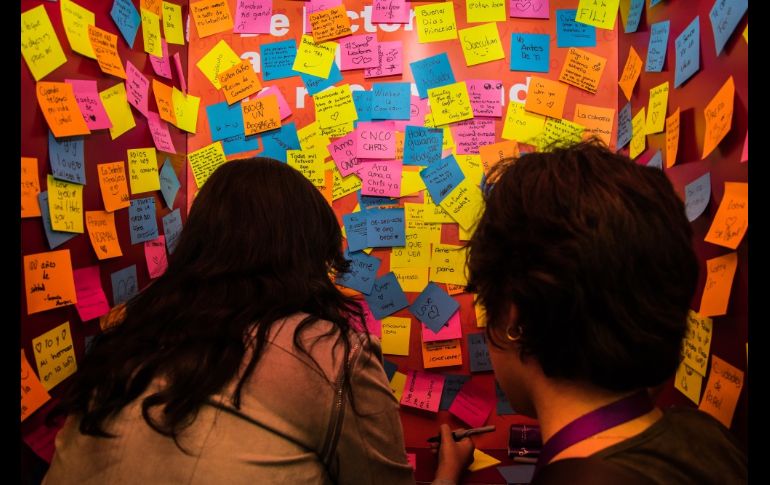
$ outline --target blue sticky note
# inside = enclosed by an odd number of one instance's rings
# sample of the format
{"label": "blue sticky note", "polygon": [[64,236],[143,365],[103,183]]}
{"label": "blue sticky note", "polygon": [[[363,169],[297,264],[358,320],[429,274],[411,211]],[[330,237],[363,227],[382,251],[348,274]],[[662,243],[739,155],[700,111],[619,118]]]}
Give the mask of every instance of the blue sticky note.
{"label": "blue sticky note", "polygon": [[502,389],[500,388],[499,384],[495,379],[495,387],[497,403],[496,406],[498,415],[510,415],[517,414],[511,405]]}
{"label": "blue sticky note", "polygon": [[349,271],[338,276],[335,282],[340,285],[359,291],[364,294],[370,294],[376,278],[376,274],[381,264],[381,260],[364,252],[352,253],[345,251],[345,258],[350,261]]}
{"label": "blue sticky note", "polygon": [[439,410],[448,410],[461,388],[471,377],[467,375],[449,375],[445,374],[444,386],[442,390],[441,399],[439,407]]}
{"label": "blue sticky note", "polygon": [[365,196],[361,195],[360,190],[356,191],[357,200],[362,210],[366,210],[380,207],[398,205],[398,200],[393,198],[376,196]]}
{"label": "blue sticky note", "polygon": [[432,164],[419,172],[422,179],[425,184],[428,191],[435,204],[439,204],[455,187],[460,184],[465,177],[454,156],[450,155],[445,158]]}
{"label": "blue sticky note", "polygon": [[353,91],[352,96],[358,117],[357,122],[366,121],[372,121],[372,103],[373,93],[370,91]]}
{"label": "blue sticky note", "polygon": [[52,250],[79,234],[53,230],[50,217],[48,195],[48,191],[41,191],[38,195],[38,199],[41,211],[41,216],[45,233],[50,249]]}
{"label": "blue sticky note", "polygon": [[637,31],[640,20],[641,15],[644,8],[644,0],[631,0],[628,14],[625,26],[625,33],[631,33]]}
{"label": "blue sticky note", "polygon": [[630,142],[632,135],[632,124],[631,103],[629,102],[619,111],[618,118],[618,128],[616,149],[620,149]]}
{"label": "blue sticky note", "polygon": [[418,92],[419,97],[424,99],[428,97],[427,91],[429,89],[455,83],[455,78],[448,57],[446,53],[441,53],[409,64]]}
{"label": "blue sticky note", "polygon": [[370,308],[375,319],[380,320],[408,306],[408,301],[396,277],[392,271],[376,280],[372,289],[371,294],[365,295],[365,299]]}
{"label": "blue sticky note", "polygon": [[137,278],[136,265],[132,265],[128,267],[112,273],[111,278],[113,297],[113,306],[126,302],[138,293],[138,282]]}
{"label": "blue sticky note", "polygon": [[241,105],[240,101],[229,106],[227,102],[220,102],[206,107],[208,122],[212,141],[218,141],[222,139],[244,133],[243,118]]}
{"label": "blue sticky note", "polygon": [[412,314],[436,334],[448,320],[459,308],[459,303],[449,295],[439,286],[435,283],[429,282],[427,286],[410,307],[409,309]]}
{"label": "blue sticky note", "polygon": [[366,211],[367,217],[367,247],[401,247],[405,245],[405,220],[403,208],[395,208],[393,209],[374,209]]}
{"label": "blue sticky note", "polygon": [[179,189],[181,185],[170,161],[167,157],[160,171],[160,180],[161,190],[164,200],[168,208],[173,208],[173,204]]}
{"label": "blue sticky note", "polygon": [[367,247],[367,228],[368,224],[367,217],[365,212],[356,212],[354,213],[344,214],[342,218],[348,244],[348,249],[352,252],[359,251]]}
{"label": "blue sticky note", "polygon": [[287,161],[286,150],[296,150],[301,149],[294,121],[283,125],[279,130],[273,130],[262,135],[263,149],[261,156],[273,158],[285,162]]}
{"label": "blue sticky note", "polygon": [[511,50],[510,71],[516,71],[549,72],[550,58],[549,50],[550,42],[550,36],[547,34],[538,34],[512,33],[511,40]]}
{"label": "blue sticky note", "polygon": [[708,172],[691,182],[685,186],[685,206],[687,219],[691,222],[698,218],[704,211],[708,205],[710,199],[711,187],[710,172]]}
{"label": "blue sticky note", "polygon": [[592,26],[575,21],[577,9],[569,10],[556,10],[557,26],[557,47],[596,47],[596,28]]}
{"label": "blue sticky note", "polygon": [[471,372],[492,371],[492,365],[490,360],[489,353],[484,332],[479,332],[477,333],[471,333],[467,335],[470,364],[470,368]]}
{"label": "blue sticky note", "polygon": [[730,36],[747,10],[748,6],[748,0],[716,0],[709,14],[715,42],[716,54],[720,55],[723,49]]}
{"label": "blue sticky note", "polygon": [[405,131],[403,159],[403,164],[408,165],[427,166],[440,161],[442,153],[443,133],[443,129],[438,129],[407,125]]}
{"label": "blue sticky note", "polygon": [[662,2],[664,0],[650,0],[649,7],[650,8],[651,8],[656,5]]}
{"label": "blue sticky note", "polygon": [[312,96],[319,92],[323,91],[325,89],[334,85],[343,79],[342,75],[336,62],[332,62],[331,69],[328,78],[326,79],[308,74],[304,73],[298,73],[300,76],[309,94]]}
{"label": "blue sticky note", "polygon": [[131,200],[129,210],[129,224],[131,240],[131,244],[137,244],[156,239],[158,236],[158,229],[156,217],[155,197],[144,197],[146,198],[135,199]]}
{"label": "blue sticky note", "polygon": [[82,185],[86,185],[84,153],[84,141],[83,136],[63,138],[57,140],[49,130],[48,148],[49,150],[49,160],[54,178]]}
{"label": "blue sticky note", "polygon": [[182,228],[182,222],[180,209],[178,208],[162,217],[163,230],[167,249],[169,254],[173,253],[179,241],[179,237],[181,236]]}
{"label": "blue sticky note", "polygon": [[372,118],[376,120],[409,120],[411,103],[410,92],[410,83],[404,82],[390,82],[386,83],[373,83],[372,88]]}
{"label": "blue sticky note", "polygon": [[295,76],[298,74],[292,67],[297,53],[296,42],[293,38],[288,40],[273,43],[263,44],[260,47],[260,57],[261,61],[262,77],[264,81],[279,79]]}
{"label": "blue sticky note", "polygon": [[645,70],[647,72],[661,72],[665,61],[670,28],[670,21],[667,20],[655,23],[650,28],[650,37],[648,45],[648,49]]}
{"label": "blue sticky note", "polygon": [[390,381],[395,373],[398,369],[398,365],[386,359],[383,359],[383,365],[388,381]]}
{"label": "blue sticky note", "polygon": [[502,466],[497,467],[498,472],[502,475],[507,484],[527,484],[531,483],[535,470],[535,465],[526,465],[518,464],[520,465]]}
{"label": "blue sticky note", "polygon": [[674,87],[677,88],[690,78],[694,73],[698,71],[700,59],[699,53],[700,47],[700,39],[699,18],[697,15],[694,19],[675,40],[676,58],[675,76]]}
{"label": "blue sticky note", "polygon": [[663,169],[663,165],[662,154],[660,150],[656,150],[658,151],[651,157],[647,164],[648,167],[652,167],[657,168],[662,170]]}
{"label": "blue sticky note", "polygon": [[252,135],[247,137],[242,133],[240,134],[222,139],[222,144],[225,155],[230,155],[250,151],[255,151],[259,149],[259,135]]}
{"label": "blue sticky note", "polygon": [[141,18],[139,13],[131,0],[115,0],[111,10],[111,16],[129,47],[133,48],[135,38],[141,22]]}

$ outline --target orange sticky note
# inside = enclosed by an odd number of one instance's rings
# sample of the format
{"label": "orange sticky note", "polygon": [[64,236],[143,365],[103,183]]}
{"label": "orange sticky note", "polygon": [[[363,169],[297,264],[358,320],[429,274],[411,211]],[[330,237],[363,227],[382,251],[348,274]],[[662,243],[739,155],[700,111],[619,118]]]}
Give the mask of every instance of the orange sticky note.
{"label": "orange sticky note", "polygon": [[21,157],[21,218],[41,216],[41,213],[38,199],[38,195],[40,191],[39,177],[38,172],[38,162],[36,158],[25,157]]}
{"label": "orange sticky note", "polygon": [[23,348],[21,351],[21,421],[23,421],[50,399],[50,396],[39,380],[37,376],[26,358]]}
{"label": "orange sticky note", "polygon": [[732,249],[736,249],[743,237],[748,227],[748,183],[725,182],[725,188],[724,195],[710,228],[704,240],[716,244]]}
{"label": "orange sticky note", "polygon": [[677,108],[675,112],[670,116],[666,118],[666,168],[670,168],[675,164],[678,150],[680,127],[680,108]]}
{"label": "orange sticky note", "polygon": [[462,365],[462,352],[460,343],[462,339],[452,339],[450,340],[427,342],[422,342],[422,350],[423,364],[426,369],[430,368],[451,366],[458,365]]}
{"label": "orange sticky note", "polygon": [[243,124],[246,137],[247,136],[279,128],[281,127],[281,119],[277,97],[273,95],[253,99],[242,103],[242,108]]}
{"label": "orange sticky note", "polygon": [[730,427],[743,384],[744,378],[744,372],[728,363],[715,355],[711,357],[711,370],[704,394],[700,404],[699,409],[713,416],[728,428]]}
{"label": "orange sticky note", "polygon": [[515,158],[519,156],[518,143],[515,141],[508,140],[489,145],[480,146],[479,151],[485,175],[498,163],[505,158]]}
{"label": "orange sticky note", "polygon": [[735,87],[733,78],[731,75],[728,79],[709,103],[704,110],[706,125],[704,136],[703,152],[702,159],[704,159],[711,153],[730,130],[733,114]]}
{"label": "orange sticky note", "polygon": [[596,136],[608,146],[611,144],[611,135],[615,114],[615,110],[611,108],[606,108],[581,104],[576,104],[573,122],[586,127],[582,137],[587,138],[591,136]]}
{"label": "orange sticky note", "polygon": [[162,0],[140,0],[140,9],[148,10],[154,14],[160,16],[161,14],[161,8]]}
{"label": "orange sticky note", "polygon": [[111,163],[98,164],[97,169],[99,177],[99,182],[104,206],[106,211],[111,212],[123,208],[129,207],[130,203],[124,161],[120,161]]}
{"label": "orange sticky note", "polygon": [[701,300],[701,304],[699,312],[702,316],[718,316],[726,314],[733,281],[738,262],[737,253],[734,252],[706,261],[707,269],[707,277]]}
{"label": "orange sticky note", "polygon": [[262,87],[253,69],[251,64],[247,59],[222,72],[218,75],[218,79],[226,98],[228,104],[232,104],[259,91]]}
{"label": "orange sticky note", "polygon": [[173,105],[173,92],[172,87],[154,79],[152,81],[153,91],[158,109],[158,113],[161,119],[176,125],[176,118]]}
{"label": "orange sticky note", "polygon": [[564,62],[560,75],[559,80],[589,92],[596,93],[607,59],[600,56],[584,50],[574,48],[570,48]]}
{"label": "orange sticky note", "polygon": [[203,0],[190,4],[190,10],[195,21],[199,37],[202,38],[233,29],[233,22],[227,2],[223,0]]}
{"label": "orange sticky note", "polygon": [[326,41],[349,35],[352,35],[350,20],[347,14],[347,10],[344,4],[332,8],[311,13],[308,17],[311,25],[313,38],[316,43],[320,43]]}
{"label": "orange sticky note", "polygon": [[75,99],[72,84],[60,82],[49,82],[39,81],[36,86],[38,103],[49,126],[55,137],[61,137],[87,134],[91,134]]}
{"label": "orange sticky note", "polygon": [[89,39],[98,63],[102,72],[124,79],[127,77],[117,49],[117,35],[108,32],[92,25],[88,25],[88,31]]}
{"label": "orange sticky note", "polygon": [[630,47],[629,53],[622,73],[618,83],[627,100],[630,100],[634,86],[636,83],[642,71],[643,64],[641,59],[633,47]]}
{"label": "orange sticky note", "polygon": [[322,194],[331,207],[333,200],[334,174],[332,170],[328,170],[328,168],[325,172],[324,181],[324,185],[319,188]]}
{"label": "orange sticky note", "polygon": [[525,109],[528,111],[560,119],[562,116],[568,89],[567,85],[547,79],[534,76],[531,79],[526,100]]}
{"label": "orange sticky note", "polygon": [[86,211],[86,225],[92,246],[99,260],[123,256],[120,246],[114,219],[114,213],[105,211]]}
{"label": "orange sticky note", "polygon": [[23,257],[24,271],[24,278],[27,306],[27,314],[31,314],[76,303],[77,301],[73,274],[69,250],[59,250],[28,255]]}

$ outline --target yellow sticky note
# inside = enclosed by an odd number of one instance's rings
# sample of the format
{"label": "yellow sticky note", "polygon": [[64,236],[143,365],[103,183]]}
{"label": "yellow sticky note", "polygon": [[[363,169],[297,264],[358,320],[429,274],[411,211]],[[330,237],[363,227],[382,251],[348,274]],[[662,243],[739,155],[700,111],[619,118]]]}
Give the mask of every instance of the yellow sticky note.
{"label": "yellow sticky note", "polygon": [[391,390],[398,401],[400,402],[406,382],[407,375],[397,371],[396,371],[390,381],[390,386]]}
{"label": "yellow sticky note", "polygon": [[127,96],[124,83],[121,82],[99,93],[101,101],[113,126],[109,129],[112,141],[129,130],[135,127],[135,121],[127,100]]}
{"label": "yellow sticky note", "polygon": [[314,95],[313,97],[316,120],[321,127],[329,127],[338,125],[343,123],[355,121],[358,117],[349,84],[344,84],[337,87],[327,89]]}
{"label": "yellow sticky note", "polygon": [[408,170],[405,165],[402,171],[401,193],[401,197],[412,195],[426,188],[424,182],[417,171]]}
{"label": "yellow sticky note", "polygon": [[428,276],[429,270],[427,267],[391,267],[391,269],[399,283],[403,291],[408,292],[414,292],[418,293],[422,292],[429,282]]}
{"label": "yellow sticky note", "polygon": [[47,177],[47,184],[49,196],[49,207],[52,229],[58,231],[80,233],[84,233],[83,220],[83,186],[81,185],[55,179],[50,173]]}
{"label": "yellow sticky note", "polygon": [[38,167],[38,162],[37,158],[25,157],[21,157],[21,218],[42,216],[39,204],[38,196],[40,189]]}
{"label": "yellow sticky note", "polygon": [[123,256],[120,246],[114,219],[114,213],[105,211],[86,211],[86,224],[92,246],[99,260]]}
{"label": "yellow sticky note", "polygon": [[531,113],[525,110],[525,105],[517,102],[509,102],[507,109],[502,133],[501,137],[507,140],[514,140],[523,143],[531,144],[535,139],[539,137],[543,130],[545,121],[545,117],[538,114]]}
{"label": "yellow sticky note", "polygon": [[477,449],[474,449],[473,460],[471,464],[468,468],[469,471],[473,472],[481,470],[495,466],[501,463],[501,461]]}
{"label": "yellow sticky note", "polygon": [[702,316],[718,316],[727,314],[728,304],[734,277],[737,267],[738,260],[737,253],[733,252],[711,259],[706,261],[706,271],[707,277],[701,300],[701,304],[699,312]]}
{"label": "yellow sticky note", "polygon": [[293,70],[325,79],[329,79],[328,78],[338,45],[336,42],[328,41],[327,42],[315,43],[311,35],[302,35],[297,51],[293,66]]}
{"label": "yellow sticky note", "polygon": [[88,25],[95,25],[95,18],[94,13],[69,0],[60,0],[60,10],[65,33],[70,44],[71,49],[76,52],[92,59],[96,59],[94,52],[89,39]]}
{"label": "yellow sticky note", "polygon": [[217,141],[189,154],[188,157],[197,187],[200,189],[211,174],[221,165],[227,161],[223,149],[221,142]]}
{"label": "yellow sticky note", "polygon": [[21,13],[21,51],[27,65],[36,81],[38,81],[65,63],[66,58],[43,4]]}
{"label": "yellow sticky note", "polygon": [[74,280],[69,250],[60,250],[27,255],[23,256],[25,290],[26,294],[27,314],[32,314],[77,303]]}
{"label": "yellow sticky note", "polygon": [[597,27],[602,29],[613,30],[619,6],[619,0],[603,0],[599,1],[593,0],[580,0],[577,8],[575,20],[579,22]]}
{"label": "yellow sticky note", "polygon": [[261,90],[262,86],[253,69],[251,64],[248,60],[244,60],[225,71],[220,72],[218,78],[221,88],[225,95],[228,104],[232,104]]}
{"label": "yellow sticky note", "polygon": [[176,119],[174,111],[172,93],[172,87],[165,84],[153,78],[152,83],[153,91],[160,118],[165,121],[176,124]]}
{"label": "yellow sticky note", "polygon": [[704,114],[706,125],[704,136],[702,159],[705,159],[717,146],[724,137],[730,131],[733,114],[735,87],[733,78],[731,75],[728,79],[709,103],[704,110]]}
{"label": "yellow sticky note", "polygon": [[579,143],[582,139],[583,133],[585,129],[582,125],[562,119],[548,118],[545,123],[543,132],[538,140],[538,145],[541,150],[549,146],[562,146],[574,143]]}
{"label": "yellow sticky note", "polygon": [[447,244],[438,244],[433,246],[430,261],[430,277],[431,281],[439,283],[448,283],[458,285],[467,285],[466,268],[466,257],[467,251],[463,246],[459,246]]}
{"label": "yellow sticky note", "polygon": [[251,99],[242,103],[242,116],[245,135],[247,136],[280,128],[281,126],[281,119],[278,101],[276,95],[269,95],[263,97]]}
{"label": "yellow sticky note", "polygon": [[[331,156],[331,155],[327,148],[331,141],[328,137],[320,133],[316,122],[313,122],[298,130],[297,131],[297,136],[302,150],[318,152],[322,159],[325,159]],[[331,166],[336,166],[333,161],[329,161]]]}
{"label": "yellow sticky note", "polygon": [[646,125],[646,134],[658,133],[663,131],[665,122],[668,103],[669,83],[667,81],[650,89]]}
{"label": "yellow sticky note", "polygon": [[678,390],[693,402],[697,406],[700,401],[700,394],[702,386],[703,377],[696,372],[682,360],[679,365],[676,372],[674,384],[676,389]]}
{"label": "yellow sticky note", "polygon": [[729,428],[731,423],[744,381],[744,372],[728,363],[715,355],[712,355],[711,370],[703,397],[699,406],[700,410],[710,414]]}
{"label": "yellow sticky note", "polygon": [[298,170],[315,186],[319,187],[324,185],[324,164],[323,159],[316,151],[294,150],[286,150],[287,164]]}
{"label": "yellow sticky note", "polygon": [[81,111],[75,99],[72,85],[64,82],[51,82],[39,81],[36,86],[37,99],[41,110],[52,133],[57,138],[91,133],[85,122]]}
{"label": "yellow sticky note", "polygon": [[203,0],[194,3],[190,3],[190,11],[194,19],[199,37],[202,38],[223,32],[233,30],[233,21],[228,6],[228,2],[221,0]]}
{"label": "yellow sticky note", "polygon": [[123,161],[110,163],[98,164],[97,169],[102,197],[104,205],[106,211],[111,212],[123,208],[129,207],[130,205],[125,167]]}
{"label": "yellow sticky note", "polygon": [[[504,141],[489,145],[480,146],[479,151],[484,173],[488,174],[491,169],[503,160],[511,158],[517,158],[519,155],[518,143],[515,141]],[[543,127],[541,126],[538,132],[538,136],[542,131]],[[537,140],[527,140],[535,143]],[[540,117],[544,120],[546,118]]]}
{"label": "yellow sticky note", "polygon": [[405,356],[409,355],[409,345],[411,329],[411,318],[391,317],[382,318],[382,335],[381,339],[382,353],[392,355],[400,355]]}
{"label": "yellow sticky note", "polygon": [[77,369],[75,354],[69,322],[64,323],[32,340],[32,344],[41,383],[45,389],[49,391],[59,383],[74,373]]}
{"label": "yellow sticky note", "polygon": [[484,167],[480,155],[468,154],[463,155],[456,155],[455,157],[465,177],[475,185],[479,185],[484,174]]}
{"label": "yellow sticky note", "polygon": [[559,80],[572,85],[578,88],[594,94],[597,92],[607,59],[603,57],[584,50],[573,48],[569,48],[568,53],[565,59],[560,75]]}
{"label": "yellow sticky note", "polygon": [[470,66],[505,58],[505,56],[496,23],[492,22],[459,30],[460,42],[466,62],[466,65]]}
{"label": "yellow sticky note", "polygon": [[144,51],[154,56],[159,57],[163,56],[161,40],[160,25],[160,17],[154,13],[144,9],[141,9],[141,18],[143,38],[144,47]]}
{"label": "yellow sticky note", "polygon": [[454,6],[453,2],[442,2],[414,7],[417,29],[419,43],[427,43],[453,39],[457,39],[457,30],[455,18]]}
{"label": "yellow sticky note", "polygon": [[108,32],[92,25],[88,25],[89,40],[98,63],[102,72],[118,77],[122,79],[126,79],[126,75],[125,70],[117,49],[117,35]]}
{"label": "yellow sticky note", "polygon": [[43,386],[26,358],[24,350],[21,348],[21,420],[22,422],[50,399],[50,396],[47,391]]}
{"label": "yellow sticky note", "polygon": [[241,63],[241,59],[232,49],[224,39],[221,40],[195,64],[199,69],[214,86],[216,89],[220,89],[221,85],[219,79],[219,74]]}
{"label": "yellow sticky note", "polygon": [[170,44],[184,45],[184,26],[181,13],[181,6],[168,2],[162,2],[162,13],[164,34],[166,41]]}
{"label": "yellow sticky note", "polygon": [[631,99],[633,89],[642,71],[643,63],[640,57],[632,46],[630,48],[629,53],[622,73],[618,83],[627,100]]}
{"label": "yellow sticky note", "polygon": [[422,351],[423,365],[425,369],[440,367],[462,365],[462,360],[461,339],[451,339],[449,340],[427,342],[422,342]]}
{"label": "yellow sticky note", "polygon": [[476,222],[481,213],[483,206],[483,196],[479,188],[467,179],[463,179],[463,181],[456,187],[440,202],[440,206],[448,213],[450,217],[464,229],[469,230]]}
{"label": "yellow sticky note", "polygon": [[747,24],[742,34],[745,41],[748,45],[748,24]]}
{"label": "yellow sticky note", "polygon": [[675,164],[678,150],[680,127],[680,108],[677,108],[675,112],[666,119],[666,167],[669,168]]}
{"label": "yellow sticky note", "polygon": [[476,319],[476,327],[482,328],[487,326],[486,316],[486,312],[483,306],[478,303],[474,303],[474,311]]}
{"label": "yellow sticky note", "polygon": [[560,82],[534,76],[532,76],[528,90],[527,98],[525,104],[525,110],[554,118],[562,118],[563,111],[566,100],[568,86]]}
{"label": "yellow sticky note", "polygon": [[315,42],[321,42],[346,36],[352,34],[350,19],[347,14],[347,10],[344,4],[309,14],[308,18],[311,28],[313,38]]}
{"label": "yellow sticky note", "polygon": [[429,101],[434,123],[438,126],[473,118],[473,113],[468,94],[466,83],[463,81],[439,87],[427,89]]}
{"label": "yellow sticky note", "polygon": [[607,146],[611,146],[611,137],[614,118],[615,114],[615,110],[611,108],[606,108],[581,104],[576,104],[573,120],[576,123],[583,126],[585,130],[583,134],[584,137],[595,136],[604,142]]}
{"label": "yellow sticky note", "polygon": [[351,120],[338,125],[322,127],[319,127],[319,133],[324,136],[331,138],[340,138],[350,133],[354,130],[354,124]]}
{"label": "yellow sticky note", "polygon": [[725,182],[725,189],[722,201],[715,215],[711,226],[704,240],[716,244],[732,249],[736,249],[743,237],[748,227],[748,183]]}
{"label": "yellow sticky note", "polygon": [[189,94],[184,94],[175,87],[172,87],[172,102],[174,110],[177,127],[190,133],[196,133],[199,108],[200,98]]}
{"label": "yellow sticky note", "polygon": [[630,151],[629,155],[631,159],[634,159],[646,149],[646,132],[645,109],[643,106],[640,111],[632,118],[632,137],[630,143]]}
{"label": "yellow sticky note", "polygon": [[128,149],[127,154],[130,178],[130,185],[131,193],[135,194],[153,191],[160,190],[160,183],[157,165],[158,163],[155,148]]}
{"label": "yellow sticky note", "polygon": [[470,23],[506,21],[507,20],[504,0],[466,0],[466,4],[467,22]]}
{"label": "yellow sticky note", "polygon": [[681,352],[685,363],[692,369],[701,375],[705,377],[708,363],[713,330],[713,323],[712,319],[690,310],[687,319],[687,328],[683,342]]}
{"label": "yellow sticky note", "polygon": [[332,199],[336,200],[347,195],[355,192],[361,188],[362,184],[360,179],[353,172],[346,177],[342,177],[339,171],[335,168],[333,172],[333,184]]}
{"label": "yellow sticky note", "polygon": [[423,218],[424,222],[430,224],[452,223],[454,221],[444,209],[444,208],[434,203],[427,190],[424,193],[424,198],[425,212]]}
{"label": "yellow sticky note", "polygon": [[[405,215],[405,224],[406,238],[411,234],[416,234],[418,240],[424,241],[431,244],[439,244],[441,240],[441,224],[428,223],[425,219],[428,212],[432,208],[440,210],[442,214],[445,214],[439,206],[414,203],[404,203]],[[430,251],[430,247],[425,247]]]}
{"label": "yellow sticky note", "polygon": [[[390,263],[391,269],[396,268],[409,268],[422,267],[427,268],[430,263],[431,253],[430,242],[422,239],[419,232],[405,228],[405,243],[403,247],[393,247],[391,251]],[[423,291],[424,285],[416,291]]]}

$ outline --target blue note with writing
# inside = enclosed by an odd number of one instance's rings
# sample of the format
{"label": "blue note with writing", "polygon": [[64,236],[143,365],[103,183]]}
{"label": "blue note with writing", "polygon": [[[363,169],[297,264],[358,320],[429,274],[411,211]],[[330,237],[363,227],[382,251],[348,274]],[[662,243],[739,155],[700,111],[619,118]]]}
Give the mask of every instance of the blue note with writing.
{"label": "blue note with writing", "polygon": [[557,47],[596,47],[596,28],[592,26],[575,21],[577,9],[570,9],[566,10],[556,10],[557,30]]}
{"label": "blue note with writing", "polygon": [[443,137],[443,129],[439,129],[408,125],[405,129],[403,160],[404,165],[428,166],[441,160]]}
{"label": "blue note with writing", "polygon": [[158,236],[158,229],[156,217],[156,209],[154,196],[137,199],[131,199],[129,209],[129,225],[131,240],[131,244],[137,244],[156,239]]}
{"label": "blue note with writing", "polygon": [[84,153],[84,140],[83,136],[62,138],[57,140],[49,130],[48,146],[49,152],[49,160],[54,178],[82,185],[86,184]]}
{"label": "blue note with writing", "polygon": [[495,388],[497,401],[496,406],[498,415],[510,415],[517,414],[511,405],[505,394],[501,388],[500,388],[499,384],[495,379]]}
{"label": "blue note with writing", "polygon": [[222,139],[244,133],[243,118],[241,103],[239,102],[229,105],[226,101],[206,106],[208,122],[212,141],[218,141]]}
{"label": "blue note with writing", "polygon": [[50,217],[48,194],[48,191],[41,191],[38,195],[38,200],[41,211],[41,216],[45,233],[50,249],[52,250],[76,236],[79,233],[73,233],[53,230]]}
{"label": "blue note with writing", "polygon": [[632,135],[632,122],[631,103],[629,102],[618,112],[618,128],[616,149],[620,149],[630,142]]}
{"label": "blue note with writing", "polygon": [[112,273],[111,278],[113,298],[113,306],[126,302],[138,293],[138,282],[137,278],[136,265],[132,265],[128,267]]}
{"label": "blue note with writing", "polygon": [[172,254],[176,248],[182,231],[182,222],[180,209],[178,208],[162,217],[163,230],[165,237],[166,246],[169,254]]}
{"label": "blue note with writing", "polygon": [[694,19],[675,40],[676,57],[675,76],[674,88],[677,88],[690,78],[699,69],[700,55],[699,57],[700,39],[699,18],[697,15]]}
{"label": "blue note with writing", "polygon": [[418,92],[419,97],[424,99],[428,97],[427,91],[429,89],[455,83],[455,78],[448,57],[446,53],[441,53],[409,64]]}
{"label": "blue note with writing", "polygon": [[365,296],[365,299],[370,308],[375,319],[380,320],[408,306],[408,301],[394,273],[390,272],[376,280],[370,294]]}
{"label": "blue note with writing", "polygon": [[332,62],[328,78],[324,79],[324,78],[305,73],[298,72],[309,94],[312,96],[334,85],[343,79],[339,68],[335,62]]}
{"label": "blue note with writing", "polygon": [[366,212],[355,212],[342,215],[343,223],[345,228],[349,251],[353,252],[362,250],[367,247],[367,230],[368,222]]}
{"label": "blue note with writing", "polygon": [[381,264],[381,260],[364,252],[352,253],[345,251],[345,259],[350,260],[350,266],[348,272],[338,275],[335,281],[339,285],[356,290],[364,294],[370,294],[376,278],[376,274]]}
{"label": "blue note with writing", "polygon": [[485,334],[484,332],[479,332],[475,333],[471,333],[467,335],[469,359],[470,359],[470,371],[473,372],[492,371],[492,367],[489,355]]}
{"label": "blue note with writing", "polygon": [[670,28],[670,21],[667,20],[655,23],[650,28],[650,34],[645,70],[647,72],[661,72],[665,61]]}
{"label": "blue note with writing", "polygon": [[301,149],[300,143],[297,134],[295,122],[292,122],[282,125],[280,129],[268,131],[262,135],[263,151],[260,155],[266,157],[274,158],[283,162],[287,161],[286,150],[297,150]]}
{"label": "blue note with writing", "polygon": [[160,171],[160,182],[161,190],[164,200],[168,208],[173,208],[173,204],[179,189],[181,185],[171,163],[169,158],[166,158],[164,163]]}
{"label": "blue note with writing", "polygon": [[748,0],[716,0],[709,14],[710,18],[715,42],[716,54],[720,55],[730,36],[747,10],[748,6]]}
{"label": "blue note with writing", "polygon": [[538,34],[512,33],[511,40],[511,48],[510,71],[516,71],[549,72],[550,66],[550,35],[546,34]]}
{"label": "blue note with writing", "polygon": [[650,167],[657,168],[662,170],[663,168],[663,163],[661,150],[657,150],[657,151],[651,158],[647,163],[647,166]]}
{"label": "blue note with writing", "polygon": [[469,380],[471,376],[465,375],[451,375],[445,374],[444,386],[442,390],[441,399],[439,407],[439,410],[448,410],[463,385]]}
{"label": "blue note with writing", "polygon": [[430,165],[419,172],[422,179],[425,184],[428,191],[435,204],[439,204],[452,190],[460,184],[465,177],[461,169],[454,156],[451,155],[441,160]]}
{"label": "blue note with writing", "polygon": [[222,144],[225,155],[230,155],[250,151],[255,151],[259,149],[259,135],[257,134],[246,137],[242,132],[240,134],[222,139]]}
{"label": "blue note with writing", "polygon": [[429,282],[427,286],[410,307],[409,310],[413,315],[435,333],[439,332],[441,328],[448,320],[459,308],[459,303],[449,295],[439,286],[433,282]]}
{"label": "blue note with writing", "polygon": [[370,91],[354,91],[352,95],[358,118],[355,123],[366,121],[372,121],[372,101],[373,93]]}
{"label": "blue note with writing", "polygon": [[708,205],[710,199],[711,189],[711,185],[710,172],[707,172],[685,186],[685,206],[687,219],[691,222],[698,218],[704,211]]}
{"label": "blue note with writing", "polygon": [[625,26],[625,33],[631,33],[637,31],[640,20],[641,15],[644,8],[645,0],[631,0],[628,15]]}
{"label": "blue note with writing", "polygon": [[293,70],[293,66],[297,51],[296,42],[293,38],[288,40],[260,45],[260,56],[263,80],[267,81],[295,76],[299,73]]}
{"label": "blue note with writing", "polygon": [[405,245],[405,220],[403,208],[395,208],[391,209],[377,209],[367,210],[367,247],[401,247]]}
{"label": "blue note with writing", "polygon": [[129,47],[133,48],[135,38],[141,22],[141,18],[139,13],[131,0],[115,0],[111,10],[111,16]]}
{"label": "blue note with writing", "polygon": [[390,82],[386,83],[373,83],[372,88],[372,118],[376,120],[409,120],[411,103],[410,92],[410,83],[404,82]]}

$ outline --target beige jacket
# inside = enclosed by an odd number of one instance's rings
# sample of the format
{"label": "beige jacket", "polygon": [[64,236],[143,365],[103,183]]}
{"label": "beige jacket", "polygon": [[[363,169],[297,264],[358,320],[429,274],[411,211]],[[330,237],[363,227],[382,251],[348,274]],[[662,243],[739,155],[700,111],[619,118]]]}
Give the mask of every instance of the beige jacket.
{"label": "beige jacket", "polygon": [[[194,423],[183,433],[181,443],[192,455],[183,454],[172,440],[153,431],[141,416],[140,398],[125,408],[106,428],[119,437],[112,439],[81,435],[77,429],[79,420],[70,417],[56,438],[56,453],[43,484],[212,484],[399,484],[414,483],[411,467],[407,463],[397,401],[390,390],[382,365],[379,342],[374,337],[369,345],[362,336],[354,335],[351,356],[351,376],[355,413],[349,399],[344,400],[342,420],[338,422],[333,412],[339,396],[337,382],[342,365],[343,351],[341,345],[333,346],[333,337],[319,337],[332,327],[329,322],[320,321],[302,333],[302,339],[321,370],[293,347],[294,329],[305,315],[295,315],[275,325],[270,334],[270,342],[242,393],[241,410],[234,409],[225,398],[230,392],[212,396],[213,403],[201,408]],[[336,428],[340,435],[327,472],[322,458]]]}

